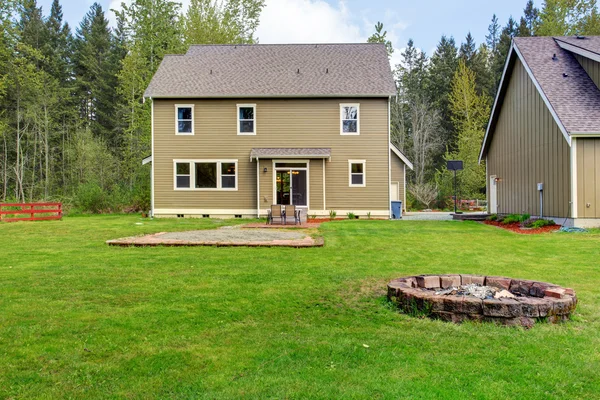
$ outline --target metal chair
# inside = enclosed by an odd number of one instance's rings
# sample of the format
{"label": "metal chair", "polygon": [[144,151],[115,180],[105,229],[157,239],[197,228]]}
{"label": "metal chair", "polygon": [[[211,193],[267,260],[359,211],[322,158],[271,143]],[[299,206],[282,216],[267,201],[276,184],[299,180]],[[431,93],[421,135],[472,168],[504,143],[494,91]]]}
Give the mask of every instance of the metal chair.
{"label": "metal chair", "polygon": [[285,225],[285,215],[282,209],[282,205],[272,205],[271,208],[268,213],[268,224],[273,224],[274,219],[279,219],[283,225],[284,223]]}
{"label": "metal chair", "polygon": [[284,224],[288,223],[287,222],[287,218],[294,218],[294,224],[297,225],[300,221],[300,211],[296,210],[296,206],[294,205],[285,205],[284,214]]}

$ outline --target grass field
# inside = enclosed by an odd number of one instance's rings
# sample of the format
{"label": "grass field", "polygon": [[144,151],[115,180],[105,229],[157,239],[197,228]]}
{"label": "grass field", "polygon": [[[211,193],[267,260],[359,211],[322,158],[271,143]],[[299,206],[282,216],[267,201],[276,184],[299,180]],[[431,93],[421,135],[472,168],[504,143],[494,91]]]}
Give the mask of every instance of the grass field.
{"label": "grass field", "polygon": [[[311,249],[229,248],[110,248],[104,240],[144,233],[207,228],[240,221],[182,220],[143,221],[133,216],[70,217],[54,222],[2,224],[0,228],[0,398],[213,398],[327,398],[505,399],[600,398],[600,233],[525,236],[470,222],[344,221],[325,224],[320,228],[326,247]],[[481,324],[456,325],[400,315],[385,302],[385,283],[393,278],[418,273],[462,273],[503,275],[547,281],[576,289],[580,302],[573,321],[560,325],[539,324],[530,330]]]}

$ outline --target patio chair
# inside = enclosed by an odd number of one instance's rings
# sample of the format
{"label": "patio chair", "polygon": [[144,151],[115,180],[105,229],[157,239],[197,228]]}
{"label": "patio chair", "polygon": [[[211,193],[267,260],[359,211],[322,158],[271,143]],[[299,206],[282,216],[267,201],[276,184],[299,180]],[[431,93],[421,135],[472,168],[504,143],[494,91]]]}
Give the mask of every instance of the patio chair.
{"label": "patio chair", "polygon": [[295,225],[299,223],[300,223],[300,210],[296,210],[296,206],[294,205],[285,205],[284,214],[284,224],[286,224],[288,218],[292,218],[294,219],[294,223]]}
{"label": "patio chair", "polygon": [[272,205],[270,210],[268,212],[268,224],[272,225],[274,220],[277,219],[283,224],[285,224],[285,217],[281,205]]}

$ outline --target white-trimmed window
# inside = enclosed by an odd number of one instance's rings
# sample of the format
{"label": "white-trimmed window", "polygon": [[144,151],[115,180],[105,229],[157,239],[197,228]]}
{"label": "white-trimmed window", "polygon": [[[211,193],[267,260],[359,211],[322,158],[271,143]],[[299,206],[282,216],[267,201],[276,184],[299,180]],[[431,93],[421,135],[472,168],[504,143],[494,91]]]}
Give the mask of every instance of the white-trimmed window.
{"label": "white-trimmed window", "polygon": [[360,135],[360,124],[359,120],[360,104],[356,103],[357,104],[340,104],[340,130],[341,135]]}
{"label": "white-trimmed window", "polygon": [[194,135],[194,105],[176,105],[176,135]]}
{"label": "white-trimmed window", "polygon": [[237,104],[237,135],[256,135],[256,104]]}
{"label": "white-trimmed window", "polygon": [[174,160],[174,168],[175,172],[174,185],[174,190],[237,190],[237,160]]}
{"label": "white-trimmed window", "polygon": [[191,168],[189,162],[181,162],[183,163],[175,162],[175,188],[189,188],[191,183]]}
{"label": "white-trimmed window", "polygon": [[366,160],[349,160],[349,187],[366,187]]}

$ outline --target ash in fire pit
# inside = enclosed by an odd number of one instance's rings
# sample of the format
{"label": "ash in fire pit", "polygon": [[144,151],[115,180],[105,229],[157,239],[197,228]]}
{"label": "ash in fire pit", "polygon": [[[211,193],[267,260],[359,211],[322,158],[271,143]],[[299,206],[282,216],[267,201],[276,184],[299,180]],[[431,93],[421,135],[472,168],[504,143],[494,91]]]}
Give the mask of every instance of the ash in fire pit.
{"label": "ash in fire pit", "polygon": [[388,284],[388,298],[399,306],[404,312],[425,314],[435,318],[458,323],[468,320],[496,322],[505,325],[518,325],[530,327],[537,321],[546,320],[554,323],[568,319],[570,315],[575,309],[577,301],[574,291],[550,283],[493,276],[461,275],[420,275],[396,279]]}

